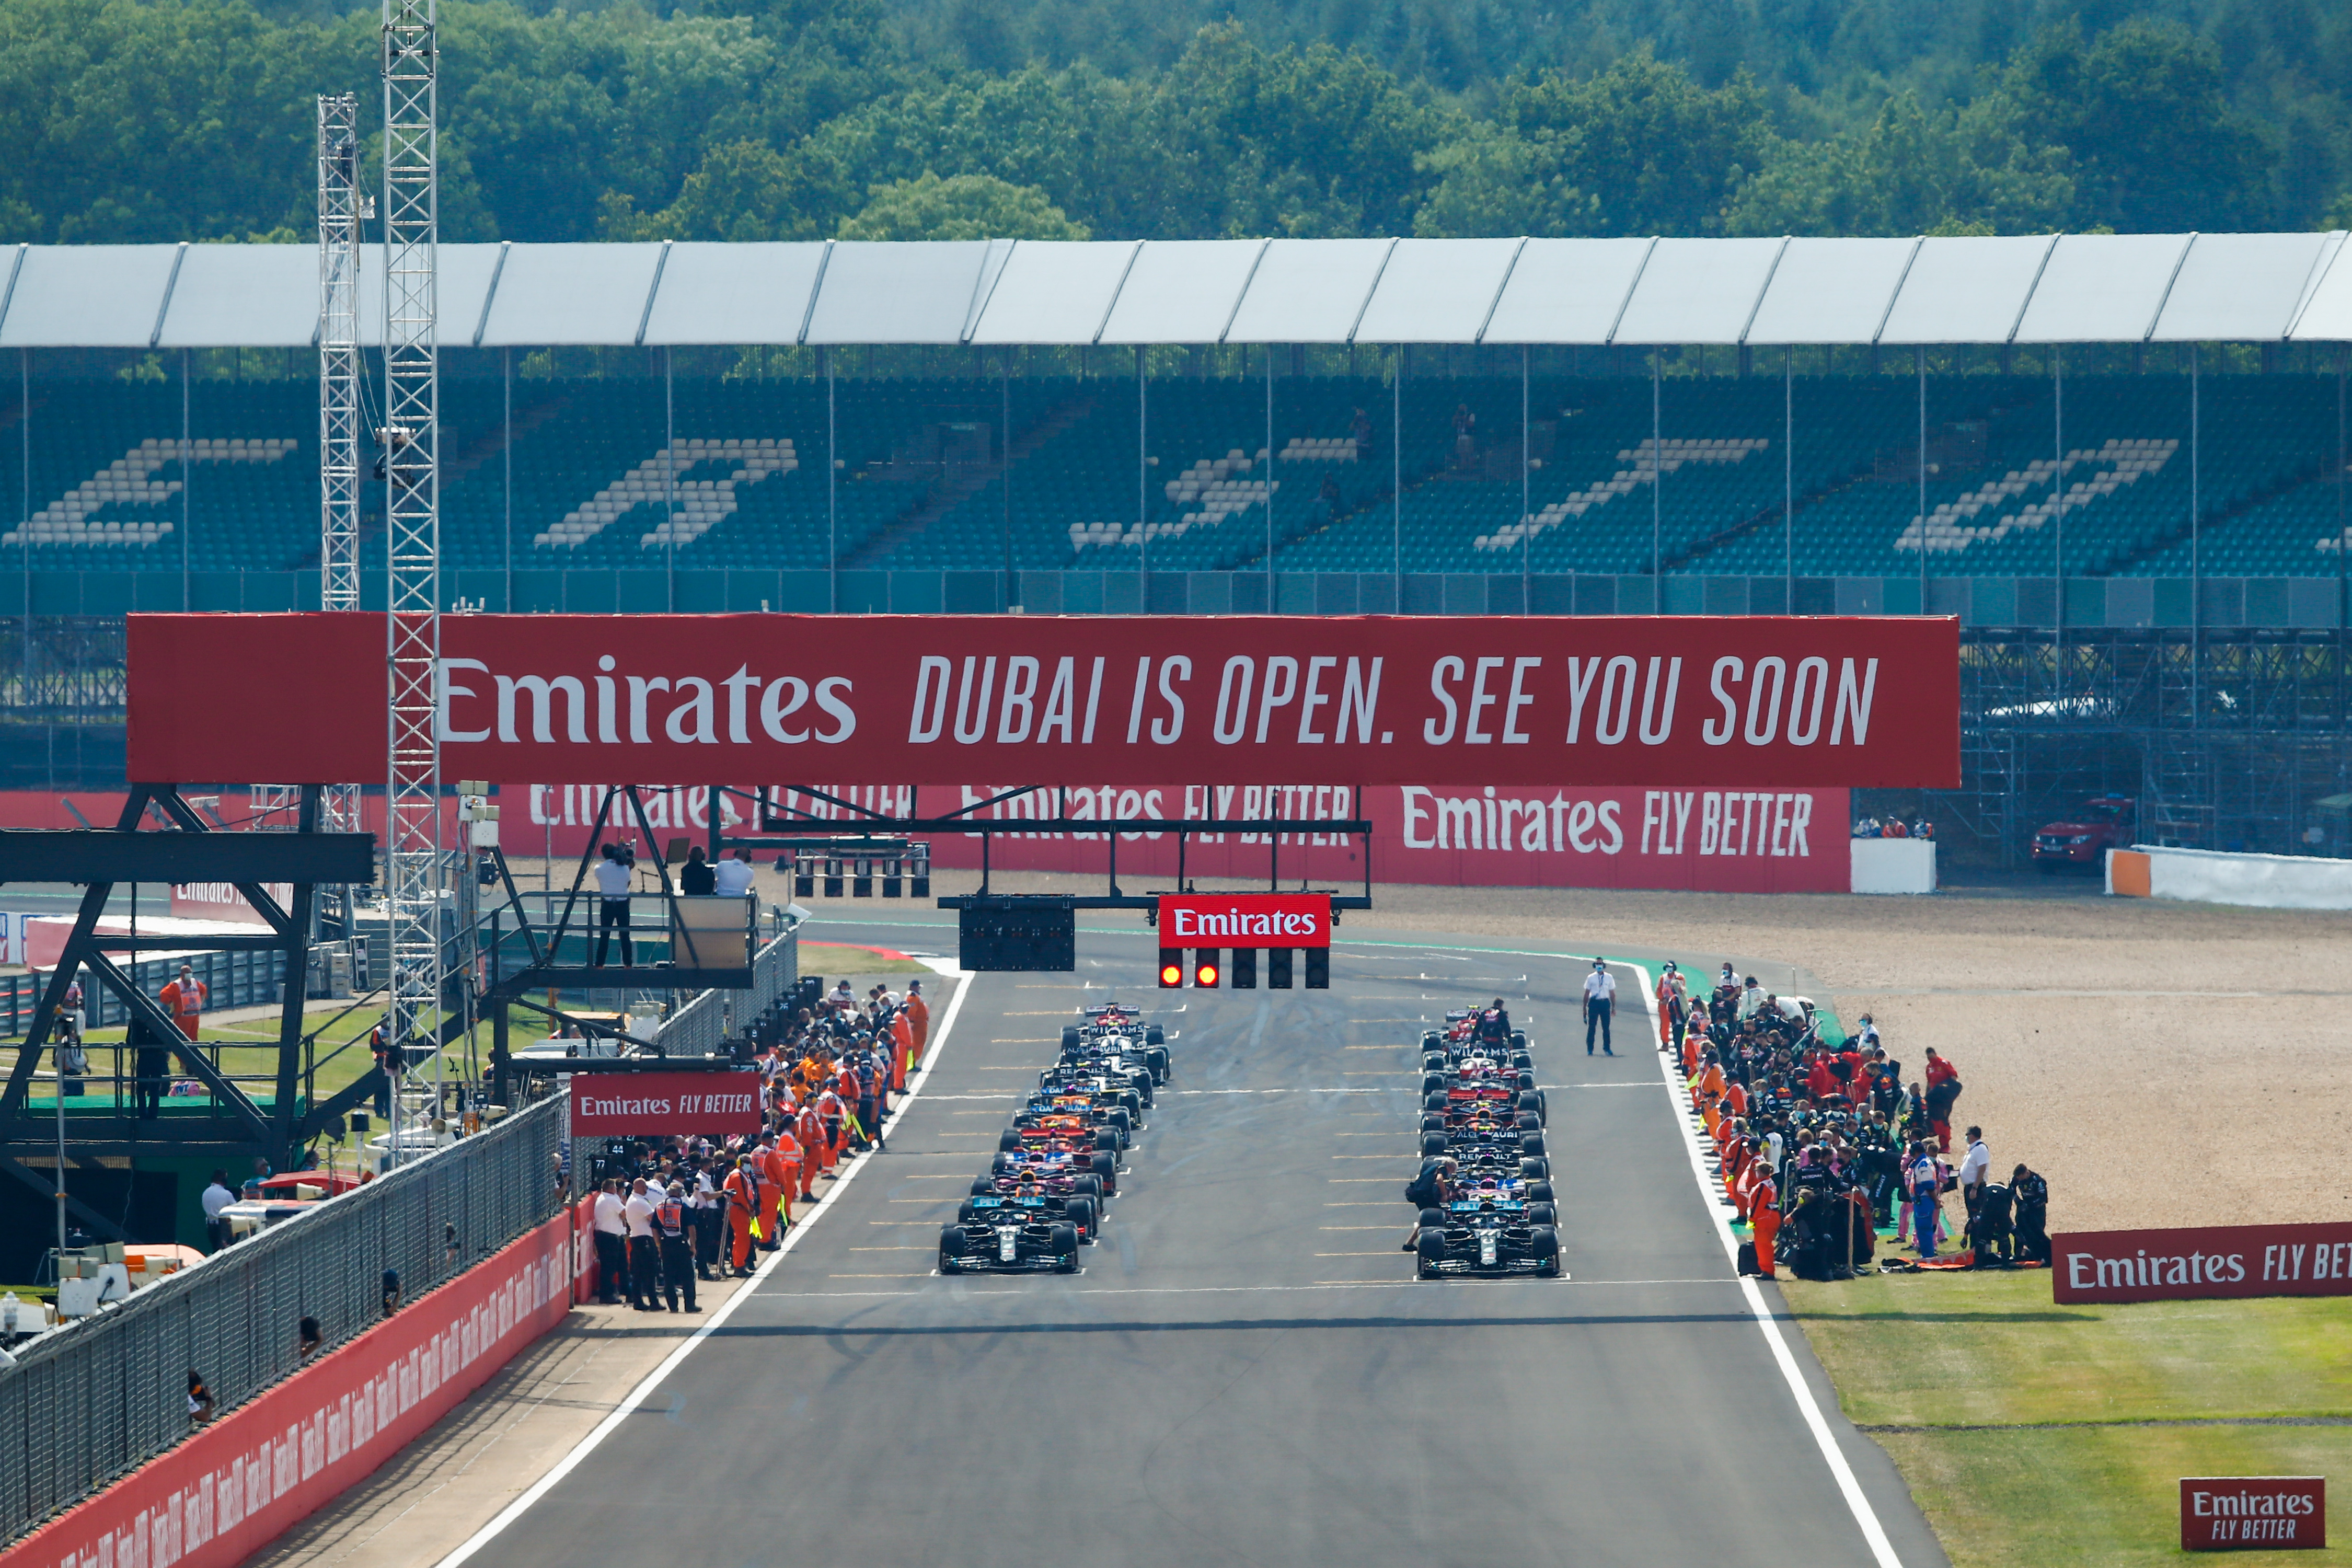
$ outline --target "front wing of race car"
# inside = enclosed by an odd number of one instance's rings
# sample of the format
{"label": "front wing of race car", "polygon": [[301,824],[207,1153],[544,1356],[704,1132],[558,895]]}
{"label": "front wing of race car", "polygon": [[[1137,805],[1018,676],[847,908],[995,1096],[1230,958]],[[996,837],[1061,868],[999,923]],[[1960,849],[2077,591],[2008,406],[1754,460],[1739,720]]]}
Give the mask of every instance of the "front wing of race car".
{"label": "front wing of race car", "polygon": [[971,1272],[1077,1272],[1080,1241],[1076,1228],[1066,1223],[1048,1223],[1040,1211],[1029,1213],[1009,1210],[976,1215],[971,1223],[951,1223],[940,1228],[939,1267],[942,1274]]}
{"label": "front wing of race car", "polygon": [[1495,1226],[1449,1227],[1433,1233],[1424,1229],[1419,1247],[1418,1273],[1423,1280],[1453,1275],[1526,1275],[1555,1278],[1562,1271],[1557,1229],[1550,1226],[1516,1227]]}

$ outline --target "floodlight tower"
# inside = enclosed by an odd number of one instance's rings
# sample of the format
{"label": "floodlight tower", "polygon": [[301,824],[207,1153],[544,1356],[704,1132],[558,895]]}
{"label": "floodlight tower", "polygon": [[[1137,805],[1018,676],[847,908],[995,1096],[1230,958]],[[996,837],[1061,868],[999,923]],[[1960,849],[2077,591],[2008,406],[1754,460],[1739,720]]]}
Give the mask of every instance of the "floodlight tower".
{"label": "floodlight tower", "polygon": [[[362,370],[358,329],[358,256],[362,220],[372,205],[358,191],[357,96],[338,93],[317,98],[318,210],[320,276],[319,369],[320,378],[320,462],[321,484],[320,605],[325,611],[360,610],[360,385]],[[320,831],[341,833],[362,832],[360,785],[346,784],[325,786],[320,795]],[[348,940],[353,930],[350,888],[330,892],[339,908],[341,934]]]}
{"label": "floodlight tower", "polygon": [[439,639],[436,277],[437,216],[436,132],[437,14],[435,0],[383,0],[382,57],[385,126],[383,218],[386,316],[383,338],[387,551],[388,771],[386,809],[386,877],[392,972],[386,1018],[389,1041],[402,1048],[434,1048],[436,1104],[440,1090],[442,881],[436,710]]}

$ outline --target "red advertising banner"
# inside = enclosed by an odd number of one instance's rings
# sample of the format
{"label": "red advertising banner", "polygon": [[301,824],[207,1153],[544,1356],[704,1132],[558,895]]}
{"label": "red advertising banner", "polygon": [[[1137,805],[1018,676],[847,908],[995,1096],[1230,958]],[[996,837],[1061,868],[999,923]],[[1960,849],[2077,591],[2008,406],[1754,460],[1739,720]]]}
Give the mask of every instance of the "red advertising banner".
{"label": "red advertising banner", "polygon": [[2221,1298],[2352,1295],[2352,1223],[2331,1223],[2061,1234],[2053,1237],[2054,1300],[2061,1303],[2105,1303]]}
{"label": "red advertising banner", "polygon": [[2325,1479],[2321,1478],[2184,1478],[2179,1480],[2181,1547],[2189,1551],[2318,1549],[2326,1547]]}
{"label": "red advertising banner", "polygon": [[759,1075],[747,1071],[622,1074],[579,1073],[571,1077],[572,1133],[575,1138],[757,1133],[762,1126]]}
{"label": "red advertising banner", "polygon": [[389,1459],[567,1314],[577,1289],[573,1215],[560,1215],[212,1424],[0,1552],[0,1568],[234,1568]]}
{"label": "red advertising banner", "polygon": [[[444,776],[516,784],[570,775],[689,785],[725,776],[826,777],[921,784],[1008,773],[1102,785],[1213,783],[1239,776],[1318,778],[1354,784],[1698,785],[1729,777],[1777,791],[1832,779],[1849,786],[1955,787],[1959,783],[1958,621],[1944,617],[1114,617],[483,615],[443,621],[439,727]],[[374,617],[309,614],[132,616],[129,634],[129,771],[135,780],[350,781],[384,773],[383,626]]]}
{"label": "red advertising banner", "polygon": [[1163,895],[1159,899],[1158,929],[1162,942],[1181,947],[1223,946],[1276,949],[1328,948],[1331,933],[1329,895]]}

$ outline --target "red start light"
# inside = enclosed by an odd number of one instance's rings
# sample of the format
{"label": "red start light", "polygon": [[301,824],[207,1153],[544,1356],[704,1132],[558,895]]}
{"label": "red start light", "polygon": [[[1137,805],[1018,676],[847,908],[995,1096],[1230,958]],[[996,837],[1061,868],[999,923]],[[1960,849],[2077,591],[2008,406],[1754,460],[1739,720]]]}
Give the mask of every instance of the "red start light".
{"label": "red start light", "polygon": [[1203,963],[1196,967],[1194,983],[1197,987],[1214,988],[1219,984],[1219,968],[1214,963]]}
{"label": "red start light", "polygon": [[1171,963],[1161,966],[1160,982],[1162,986],[1169,987],[1181,986],[1182,979],[1182,971],[1181,965]]}

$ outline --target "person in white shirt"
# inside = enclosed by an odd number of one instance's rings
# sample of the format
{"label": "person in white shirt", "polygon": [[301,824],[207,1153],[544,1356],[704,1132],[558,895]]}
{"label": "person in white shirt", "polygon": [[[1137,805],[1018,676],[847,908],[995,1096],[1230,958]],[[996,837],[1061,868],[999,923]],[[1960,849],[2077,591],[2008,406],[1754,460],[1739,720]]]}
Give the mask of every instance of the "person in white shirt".
{"label": "person in white shirt", "polygon": [[1746,976],[1738,1009],[1738,1017],[1743,1021],[1749,1017],[1765,1004],[1766,996],[1754,976]]}
{"label": "person in white shirt", "polygon": [[1613,1057],[1611,1036],[1613,1005],[1617,985],[1603,959],[1596,957],[1583,984],[1585,1019],[1587,1024],[1587,1055],[1592,1055],[1596,1028],[1603,1053]]}
{"label": "person in white shirt", "polygon": [[622,966],[634,967],[634,951],[631,932],[629,896],[634,887],[634,863],[621,846],[609,844],[603,847],[603,859],[593,871],[600,895],[598,940],[593,962],[593,966],[604,966],[612,931],[618,928]]}
{"label": "person in white shirt", "polygon": [[593,1236],[597,1252],[599,1300],[604,1305],[619,1305],[628,1279],[625,1208],[617,1181],[607,1180],[593,1201]]}
{"label": "person in white shirt", "polygon": [[217,1252],[231,1243],[231,1231],[222,1216],[222,1211],[236,1200],[236,1195],[227,1184],[225,1171],[215,1170],[212,1173],[211,1183],[202,1193],[201,1201],[212,1249]]}
{"label": "person in white shirt", "polygon": [[1956,1173],[1968,1211],[1973,1215],[1977,1206],[1981,1187],[1988,1178],[1990,1163],[1989,1149],[1983,1140],[1981,1127],[1970,1126],[1967,1129],[1968,1148]]}
{"label": "person in white shirt", "polygon": [[632,1306],[642,1311],[660,1309],[661,1262],[653,1221],[656,1200],[649,1194],[645,1178],[635,1178],[623,1208],[628,1248],[629,1293]]}
{"label": "person in white shirt", "polygon": [[749,861],[740,858],[740,852],[730,850],[713,865],[714,891],[718,896],[742,897],[750,891],[753,884],[754,871]]}

